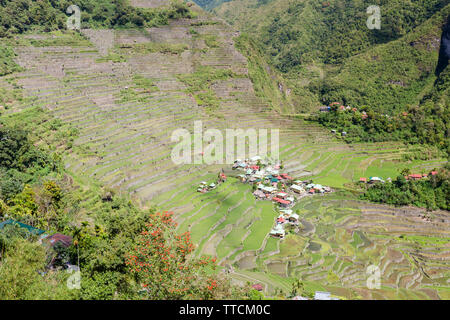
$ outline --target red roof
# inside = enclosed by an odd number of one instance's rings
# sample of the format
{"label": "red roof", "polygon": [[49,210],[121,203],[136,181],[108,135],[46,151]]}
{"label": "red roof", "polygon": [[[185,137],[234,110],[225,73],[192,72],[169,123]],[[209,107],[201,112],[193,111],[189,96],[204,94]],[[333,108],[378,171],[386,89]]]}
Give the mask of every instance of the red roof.
{"label": "red roof", "polygon": [[292,180],[292,176],[291,178],[288,174],[284,173],[279,175],[281,176],[281,177],[285,179]]}
{"label": "red roof", "polygon": [[252,285],[252,288],[258,291],[262,291],[263,290],[263,286],[260,284],[256,284]]}
{"label": "red roof", "polygon": [[422,178],[422,174],[412,174],[408,176],[411,178]]}
{"label": "red roof", "polygon": [[259,166],[255,166],[257,165],[253,166],[250,166],[251,169],[255,170],[259,170]]}
{"label": "red roof", "polygon": [[281,217],[276,220],[279,222],[285,222],[285,219],[282,217]]}
{"label": "red roof", "polygon": [[275,196],[272,200],[277,202],[281,204],[290,204],[290,201],[284,200],[276,197]]}
{"label": "red roof", "polygon": [[436,171],[431,171],[431,175],[436,175],[439,173]]}
{"label": "red roof", "polygon": [[367,182],[367,178],[363,177],[361,177],[359,181],[362,182]]}

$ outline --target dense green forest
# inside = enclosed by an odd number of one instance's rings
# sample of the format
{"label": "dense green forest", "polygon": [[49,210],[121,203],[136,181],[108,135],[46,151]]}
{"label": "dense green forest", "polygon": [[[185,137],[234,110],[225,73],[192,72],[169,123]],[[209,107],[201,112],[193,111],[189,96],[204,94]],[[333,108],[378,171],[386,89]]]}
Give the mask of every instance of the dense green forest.
{"label": "dense green forest", "polygon": [[[255,44],[260,46],[268,62],[279,70],[298,100],[297,107],[300,111],[311,111],[310,97],[315,97],[316,105],[338,101],[345,104],[368,105],[386,113],[405,109],[409,105],[418,104],[436,80],[435,72],[439,54],[439,41],[445,24],[450,14],[450,7],[446,1],[437,0],[429,1],[418,0],[404,1],[391,0],[387,1],[344,1],[340,0],[323,2],[311,1],[294,2],[283,0],[268,1],[266,5],[253,1],[234,0],[223,4],[214,11],[253,37]],[[381,29],[370,30],[365,24],[369,16],[366,12],[368,5],[379,5],[381,9]]]}
{"label": "dense green forest", "polygon": [[309,86],[310,90],[318,92],[323,102],[328,103],[336,101],[349,105],[369,105],[376,108],[381,112],[389,114],[403,110],[409,105],[417,105],[428,94],[436,80],[436,71],[439,58],[439,41],[443,32],[443,28],[450,15],[450,6],[448,6],[412,32],[397,40],[373,48],[363,53],[350,58],[344,62],[335,75],[331,75],[325,79],[312,82]]}
{"label": "dense green forest", "polygon": [[[313,61],[321,61],[328,64],[342,63],[345,59],[356,54],[364,51],[373,45],[385,43],[400,38],[424,22],[449,3],[445,0],[387,0],[370,1],[334,0],[322,2],[318,1],[292,1],[278,0],[265,3],[258,1],[246,1],[245,12],[234,12],[234,2],[239,9],[240,1],[233,1],[224,6],[224,11],[228,8],[229,15],[217,8],[216,11],[245,31],[251,32],[256,27],[253,32],[270,56],[275,66],[284,72],[292,72],[294,67]],[[368,16],[366,9],[372,5],[380,5],[382,17],[382,26],[380,30],[367,28],[366,23]],[[270,10],[255,11],[259,7],[265,7]],[[266,14],[262,20],[257,13]]]}
{"label": "dense green forest", "polygon": [[[94,28],[133,27],[148,27],[167,24],[168,19],[174,18],[187,17],[191,14],[186,4],[182,1],[172,1],[170,5],[162,8],[150,9],[138,8],[130,6],[128,0],[81,0],[76,2],[81,11],[81,28]],[[63,0],[2,0],[0,3],[0,37],[8,36],[17,33],[21,33],[33,30],[38,31],[48,31],[65,29],[67,19],[69,16],[66,11],[68,7],[74,4],[73,1]]]}
{"label": "dense green forest", "polygon": [[382,108],[366,106],[341,110],[336,103],[329,112],[321,112],[317,115],[312,116],[311,119],[317,121],[324,126],[334,129],[340,133],[346,132],[345,140],[349,142],[359,142],[388,141],[399,140],[414,144],[427,144],[435,146],[450,154],[450,142],[449,138],[450,120],[450,111],[449,107],[450,103],[450,67],[447,67],[440,75],[429,94],[426,96],[418,106],[410,106],[402,111],[384,113],[389,111]]}

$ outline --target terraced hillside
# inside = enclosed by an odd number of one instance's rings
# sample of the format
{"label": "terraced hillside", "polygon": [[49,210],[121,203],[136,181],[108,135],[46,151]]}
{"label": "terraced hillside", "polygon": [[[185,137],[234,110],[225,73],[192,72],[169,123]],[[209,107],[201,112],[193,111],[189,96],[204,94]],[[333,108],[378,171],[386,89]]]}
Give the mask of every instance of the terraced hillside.
{"label": "terraced hillside", "polygon": [[[326,290],[342,298],[389,299],[448,299],[450,258],[449,254],[449,230],[450,216],[448,212],[438,212],[428,213],[421,209],[413,208],[401,209],[358,201],[353,195],[341,192],[332,195],[305,197],[293,209],[300,213],[302,225],[297,232],[293,231],[282,241],[269,237],[268,234],[278,214],[271,202],[255,200],[250,187],[230,177],[227,182],[206,194],[195,193],[188,190],[176,192],[169,197],[161,197],[166,207],[179,213],[177,221],[183,231],[190,230],[198,247],[197,253],[217,256],[220,264],[229,271],[237,282],[263,283],[267,294],[274,295],[278,289],[288,293],[294,280],[301,279],[309,291]],[[381,289],[368,291],[366,284],[368,277],[366,270],[369,265],[378,266],[381,274]]]}
{"label": "terraced hillside", "polygon": [[[341,281],[337,286],[339,295],[350,297],[358,295],[369,298],[389,297],[448,298],[448,213],[436,213],[435,228],[431,228],[419,220],[402,211],[382,206],[371,206],[340,196],[309,198],[297,205],[303,214],[305,229],[280,243],[267,237],[276,213],[271,203],[255,201],[248,187],[231,178],[214,191],[206,194],[196,193],[196,186],[201,181],[212,181],[222,165],[175,165],[170,158],[173,145],[170,138],[173,131],[182,127],[192,131],[194,120],[202,120],[205,128],[233,128],[280,128],[280,156],[287,172],[296,177],[310,176],[317,182],[343,189],[361,176],[375,175],[394,178],[403,167],[410,167],[417,171],[427,171],[444,163],[445,159],[402,162],[402,155],[411,152],[410,148],[398,143],[348,145],[335,138],[322,128],[302,120],[279,115],[256,96],[248,74],[247,59],[234,48],[233,38],[237,34],[220,21],[197,10],[198,18],[172,21],[168,26],[158,28],[121,30],[82,30],[84,37],[70,33],[57,33],[20,36],[16,44],[17,61],[25,71],[4,77],[0,83],[5,87],[13,84],[22,88],[27,99],[14,105],[8,113],[35,106],[40,106],[78,129],[74,152],[66,155],[67,170],[75,177],[83,177],[133,197],[144,206],[155,205],[164,210],[174,210],[181,230],[190,230],[194,241],[198,244],[197,254],[217,255],[222,266],[232,268],[236,280],[260,281],[266,285],[266,293],[273,294],[276,287],[288,291],[294,277],[302,276],[310,286],[322,283],[332,269]],[[386,288],[377,293],[349,287],[363,287],[361,271],[370,261],[379,262]],[[419,244],[416,251],[415,238],[407,238],[412,233]],[[317,252],[315,245],[308,247],[313,242],[321,245]],[[406,236],[399,241],[397,234]],[[399,261],[395,269],[392,261]]]}
{"label": "terraced hillside", "polygon": [[[209,171],[215,173],[217,168],[206,169],[202,166],[176,166],[170,160],[171,147],[170,136],[175,129],[186,128],[192,131],[194,120],[202,120],[206,128],[280,128],[280,154],[288,171],[295,175],[312,174],[334,186],[340,186],[366,171],[370,173],[380,169],[390,175],[396,175],[394,159],[407,150],[397,144],[349,146],[331,138],[327,132],[314,125],[281,117],[256,98],[250,81],[246,75],[246,59],[234,49],[231,39],[233,34],[221,23],[193,27],[200,21],[175,21],[168,27],[145,30],[84,30],[94,45],[87,41],[73,38],[69,35],[57,36],[40,35],[39,40],[26,38],[28,45],[17,47],[18,63],[27,70],[14,76],[18,85],[24,88],[26,95],[34,97],[33,104],[43,106],[59,118],[72,124],[81,131],[76,143],[82,151],[67,158],[68,167],[75,175],[87,175],[111,187],[130,192],[143,201],[151,200],[155,195],[178,188],[181,183],[190,188],[195,179]],[[210,68],[205,73],[224,68],[232,70],[234,76],[215,81],[211,86],[220,106],[212,111],[200,105],[179,79],[179,75],[191,75],[206,66]],[[439,165],[439,161],[408,164],[428,169]],[[204,39],[215,35],[220,46],[209,48]],[[188,32],[194,28],[199,35],[193,36]],[[116,56],[123,60],[115,63]],[[46,46],[50,42],[57,45]]]}

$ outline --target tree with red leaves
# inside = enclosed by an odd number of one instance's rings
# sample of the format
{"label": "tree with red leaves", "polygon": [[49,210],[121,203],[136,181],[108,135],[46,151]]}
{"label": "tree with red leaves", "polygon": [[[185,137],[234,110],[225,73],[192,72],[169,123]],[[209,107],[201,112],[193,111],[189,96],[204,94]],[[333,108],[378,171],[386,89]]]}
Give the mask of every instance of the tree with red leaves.
{"label": "tree with red leaves", "polygon": [[235,297],[235,293],[241,289],[232,288],[227,280],[217,277],[214,271],[217,267],[215,258],[206,257],[196,258],[192,255],[194,248],[189,232],[178,234],[176,230],[176,224],[172,218],[173,212],[151,213],[149,221],[139,237],[136,246],[126,258],[126,263],[130,269],[131,273],[135,274],[137,282],[141,285],[147,299],[206,299],[225,298],[229,295]]}

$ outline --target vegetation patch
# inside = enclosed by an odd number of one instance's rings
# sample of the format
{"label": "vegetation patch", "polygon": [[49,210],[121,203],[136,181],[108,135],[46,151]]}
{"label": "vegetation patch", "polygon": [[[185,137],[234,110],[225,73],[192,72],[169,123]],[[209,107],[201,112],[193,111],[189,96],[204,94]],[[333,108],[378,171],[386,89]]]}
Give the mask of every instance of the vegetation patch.
{"label": "vegetation patch", "polygon": [[429,178],[416,181],[408,180],[402,175],[398,176],[395,181],[386,183],[373,185],[368,187],[362,198],[375,202],[385,203],[399,206],[402,205],[414,205],[420,207],[425,207],[430,210],[442,209],[447,211],[450,207],[450,166],[448,163],[444,168],[440,169],[436,174],[429,177]]}
{"label": "vegetation patch", "polygon": [[184,44],[174,44],[164,43],[146,42],[148,43],[143,43],[130,45],[126,44],[120,45],[117,51],[129,54],[142,54],[157,53],[157,52],[165,54],[173,54],[178,55],[182,53],[189,48]]}
{"label": "vegetation patch", "polygon": [[198,104],[205,107],[210,110],[216,110],[220,105],[220,101],[219,99],[211,88],[212,84],[216,81],[229,79],[231,78],[240,77],[228,69],[215,68],[207,66],[199,66],[193,74],[180,74],[176,77],[187,86],[186,91],[194,96]]}
{"label": "vegetation patch", "polygon": [[3,76],[21,70],[20,66],[19,66],[15,63],[14,59],[16,55],[13,49],[9,46],[5,44],[0,44],[0,76]]}
{"label": "vegetation patch", "polygon": [[218,48],[220,44],[219,43],[217,39],[217,36],[213,35],[207,35],[203,36],[205,43],[209,48]]}
{"label": "vegetation patch", "polygon": [[[188,18],[193,17],[193,14],[184,2],[177,0],[171,1],[170,5],[159,8],[138,8],[131,6],[127,0],[116,0],[112,1],[104,0],[88,0],[77,3],[81,11],[81,28],[110,28],[151,27],[164,25],[168,24],[169,19]],[[42,1],[24,0],[20,1],[10,0],[5,0],[0,3],[0,37],[10,36],[14,34],[23,33],[33,31],[42,31],[46,32],[65,29],[68,16],[66,13],[67,8],[74,3],[66,0],[60,1]]]}

